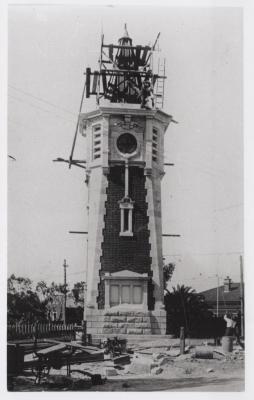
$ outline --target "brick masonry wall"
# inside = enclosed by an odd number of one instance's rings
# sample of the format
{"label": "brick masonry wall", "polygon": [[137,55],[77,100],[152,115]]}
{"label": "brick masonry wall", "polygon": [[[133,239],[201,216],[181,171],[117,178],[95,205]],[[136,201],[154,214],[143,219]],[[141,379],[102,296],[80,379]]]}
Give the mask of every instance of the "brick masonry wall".
{"label": "brick masonry wall", "polygon": [[[115,272],[127,269],[139,273],[149,273],[151,276],[151,261],[150,252],[151,246],[149,242],[149,237],[150,233],[148,227],[149,219],[147,215],[148,206],[146,202],[146,195],[144,169],[137,167],[129,167],[129,195],[134,202],[133,221],[133,237],[122,237],[119,235],[120,231],[120,211],[119,202],[124,196],[124,167],[111,167],[108,176],[107,199],[106,203],[105,226],[103,233],[101,268],[100,275],[104,272]],[[103,308],[104,304],[104,294],[103,285],[101,281],[98,288],[99,289],[98,304],[99,308]],[[152,292],[153,287],[150,283],[148,286],[148,302],[151,309],[153,305]]]}

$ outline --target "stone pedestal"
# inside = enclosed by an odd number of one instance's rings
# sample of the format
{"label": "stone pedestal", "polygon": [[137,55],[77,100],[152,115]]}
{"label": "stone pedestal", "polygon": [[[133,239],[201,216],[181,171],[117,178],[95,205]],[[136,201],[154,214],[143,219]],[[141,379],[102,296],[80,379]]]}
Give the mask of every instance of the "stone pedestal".
{"label": "stone pedestal", "polygon": [[121,334],[126,335],[134,334],[132,335],[166,335],[166,314],[165,310],[152,311],[134,310],[112,307],[111,309],[105,310],[89,310],[87,317],[87,333],[92,335],[96,334],[115,335]]}

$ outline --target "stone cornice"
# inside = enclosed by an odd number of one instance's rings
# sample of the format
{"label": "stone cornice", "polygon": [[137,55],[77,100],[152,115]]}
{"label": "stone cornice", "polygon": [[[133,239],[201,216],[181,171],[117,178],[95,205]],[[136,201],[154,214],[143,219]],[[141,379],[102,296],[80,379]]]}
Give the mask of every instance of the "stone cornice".
{"label": "stone cornice", "polygon": [[148,280],[149,278],[147,273],[140,274],[129,270],[121,270],[123,271],[119,271],[111,273],[105,273],[103,278],[106,280],[119,280],[117,279],[126,280],[133,280],[131,279],[138,280]]}
{"label": "stone cornice", "polygon": [[120,108],[118,103],[114,106],[108,106],[106,107],[102,106],[95,110],[87,113],[80,114],[80,120],[90,120],[100,116],[105,117],[116,115],[127,115],[144,116],[148,118],[156,119],[165,124],[168,125],[172,119],[172,116],[168,114],[161,110],[157,109],[148,110],[135,107],[127,107],[125,106]]}

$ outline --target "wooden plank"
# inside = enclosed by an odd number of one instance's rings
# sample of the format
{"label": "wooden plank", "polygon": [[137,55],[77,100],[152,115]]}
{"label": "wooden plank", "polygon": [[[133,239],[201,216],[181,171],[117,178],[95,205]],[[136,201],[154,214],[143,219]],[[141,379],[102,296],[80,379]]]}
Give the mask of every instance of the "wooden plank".
{"label": "wooden plank", "polygon": [[86,98],[89,98],[90,96],[90,82],[91,70],[90,68],[86,68],[86,80],[85,84],[86,90]]}
{"label": "wooden plank", "polygon": [[141,46],[138,45],[136,48],[136,52],[134,60],[135,64],[135,69],[137,69],[140,64],[140,58],[141,50]]}
{"label": "wooden plank", "polygon": [[113,45],[112,44],[108,46],[109,52],[109,58],[113,63]]}
{"label": "wooden plank", "polygon": [[107,81],[106,77],[105,72],[104,70],[102,70],[101,74],[102,72],[102,77],[103,89],[104,93],[106,92],[107,88]]}
{"label": "wooden plank", "polygon": [[97,347],[89,346],[85,346],[78,344],[74,342],[62,342],[55,340],[50,341],[56,343],[60,344],[60,343],[65,345],[66,347],[70,346],[74,348],[76,348],[82,350],[87,353],[91,355],[99,354],[100,353],[104,353],[104,350],[102,349],[98,349]]}
{"label": "wooden plank", "polygon": [[149,50],[149,47],[147,46],[146,45],[143,51],[143,53],[140,63],[140,65],[143,66],[146,64],[146,60],[147,54]]}
{"label": "wooden plank", "polygon": [[64,343],[60,343],[56,345],[45,349],[40,350],[36,353],[39,355],[44,355],[51,354],[55,352],[57,352],[66,348],[66,345]]}
{"label": "wooden plank", "polygon": [[105,45],[101,46],[104,48],[108,48],[112,46],[112,48],[117,49],[123,49],[132,50],[138,48],[136,47],[140,47],[143,51],[144,49],[151,50],[153,49],[149,46],[127,46],[115,45],[109,44],[111,45]]}
{"label": "wooden plank", "polygon": [[92,89],[92,93],[97,93],[97,89],[98,85],[97,86],[99,77],[99,73],[98,71],[94,71],[94,76]]}

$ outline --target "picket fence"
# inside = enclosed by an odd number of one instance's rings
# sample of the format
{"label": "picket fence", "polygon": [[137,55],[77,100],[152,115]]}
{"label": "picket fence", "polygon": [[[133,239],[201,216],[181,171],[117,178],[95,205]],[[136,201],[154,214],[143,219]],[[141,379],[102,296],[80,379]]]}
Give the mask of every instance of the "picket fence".
{"label": "picket fence", "polygon": [[35,337],[35,334],[39,338],[67,337],[71,339],[75,339],[75,332],[80,328],[75,324],[64,324],[42,323],[33,324],[27,323],[7,324],[7,339],[9,340],[26,339]]}

